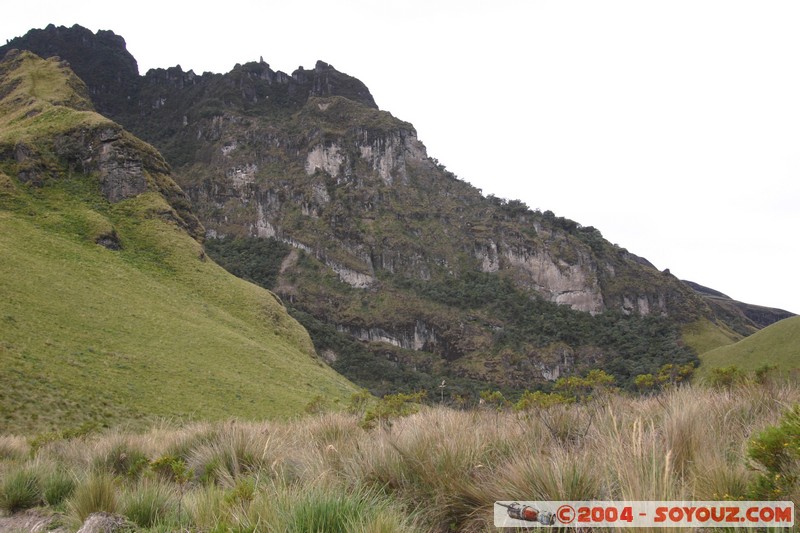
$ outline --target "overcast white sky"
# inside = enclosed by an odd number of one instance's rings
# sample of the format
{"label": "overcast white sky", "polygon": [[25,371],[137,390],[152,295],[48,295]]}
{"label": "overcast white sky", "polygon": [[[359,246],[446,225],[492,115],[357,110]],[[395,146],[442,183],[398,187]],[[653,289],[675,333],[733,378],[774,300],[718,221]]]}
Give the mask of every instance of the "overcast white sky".
{"label": "overcast white sky", "polygon": [[381,108],[414,124],[430,155],[487,194],[513,199],[599,229],[605,237],[678,276],[711,287],[743,301],[800,312],[800,247],[797,236],[800,222],[800,1],[676,0],[663,1],[541,0],[450,1],[424,0],[307,0],[303,2],[231,0],[210,4],[140,1],[124,5],[97,1],[31,1],[2,13],[0,38],[8,39],[51,23],[69,26],[77,23],[92,30],[109,29],[124,37],[143,74],[149,68],[181,65],[185,70],[227,72],[236,64],[263,58],[274,69],[290,73],[300,65],[311,69],[318,58],[366,83]]}

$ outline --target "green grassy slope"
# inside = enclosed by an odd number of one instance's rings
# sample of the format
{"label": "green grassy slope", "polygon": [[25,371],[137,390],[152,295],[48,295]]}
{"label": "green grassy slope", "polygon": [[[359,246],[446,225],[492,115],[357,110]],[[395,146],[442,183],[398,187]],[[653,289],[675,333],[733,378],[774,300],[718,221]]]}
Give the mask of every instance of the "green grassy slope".
{"label": "green grassy slope", "polygon": [[[81,173],[52,153],[52,136],[110,124],[104,118],[79,104],[74,92],[56,93],[70,85],[57,75],[63,66],[31,56],[18,61],[12,72],[5,70],[4,91],[0,91],[0,154],[11,154],[21,139],[36,155],[35,165],[45,177],[33,184],[19,181],[20,170],[34,160],[0,156],[0,432],[28,433],[76,427],[86,423],[139,425],[158,417],[204,419],[276,417],[298,413],[318,393],[333,401],[347,397],[355,388],[318,359],[306,331],[293,320],[273,294],[229,274],[205,256],[202,246],[178,224],[179,216],[157,188],[113,204],[104,199],[96,172]],[[113,235],[122,249],[110,249],[95,243],[102,235]],[[148,183],[172,183],[168,176],[148,174]]]}
{"label": "green grassy slope", "polygon": [[701,318],[683,328],[682,333],[682,340],[698,354],[702,354],[719,347],[733,344],[744,337],[721,323],[712,323],[708,318]]}
{"label": "green grassy slope", "polygon": [[782,320],[763,329],[736,343],[711,350],[701,355],[702,364],[701,373],[706,374],[710,368],[734,365],[742,369],[751,371],[764,365],[775,365],[781,370],[789,371],[800,368],[800,315]]}

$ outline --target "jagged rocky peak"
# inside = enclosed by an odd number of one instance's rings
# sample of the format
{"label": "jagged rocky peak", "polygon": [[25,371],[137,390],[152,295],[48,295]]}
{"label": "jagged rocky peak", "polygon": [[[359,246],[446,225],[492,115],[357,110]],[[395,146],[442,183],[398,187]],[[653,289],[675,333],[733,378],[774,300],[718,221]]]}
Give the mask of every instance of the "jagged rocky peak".
{"label": "jagged rocky peak", "polygon": [[99,112],[106,114],[115,110],[120,105],[116,102],[120,95],[128,95],[135,91],[139,80],[138,64],[135,59],[127,50],[125,39],[112,31],[100,30],[96,33],[77,24],[68,28],[51,24],[43,29],[33,29],[23,36],[12,39],[5,45],[0,48],[0,57],[13,48],[28,50],[45,59],[56,55],[67,61],[74,72],[86,83],[94,103]]}
{"label": "jagged rocky peak", "polygon": [[160,193],[172,209],[168,217],[199,239],[205,231],[189,207],[188,198],[170,176],[169,166],[157,150],[129,133],[120,125],[95,112],[87,95],[86,87],[65,62],[55,57],[45,60],[31,52],[11,49],[0,62],[0,126],[4,126],[0,138],[0,160],[13,161],[12,172],[22,182],[39,188],[53,181],[66,179],[75,172],[97,176],[103,197],[109,202],[116,203],[150,191]]}
{"label": "jagged rocky peak", "polygon": [[311,85],[310,96],[343,96],[349,99],[377,109],[377,106],[369,90],[364,83],[353,77],[338,71],[331,65],[318,59],[312,72],[300,67],[292,74],[292,78],[302,85]]}
{"label": "jagged rocky peak", "polygon": [[237,64],[231,72],[225,75],[226,78],[235,79],[243,76],[253,83],[261,82],[270,85],[288,86],[289,93],[298,96],[297,103],[303,105],[310,97],[321,97],[340,96],[374,109],[378,108],[367,86],[358,79],[339,71],[324,61],[317,61],[313,70],[308,70],[301,66],[290,75],[280,71],[273,71],[262,58],[257,62],[248,62],[243,65]]}
{"label": "jagged rocky peak", "polygon": [[[124,122],[123,117],[129,114],[139,114],[141,110],[136,108],[140,96],[149,102],[142,93],[144,85],[167,86],[178,89],[222,78],[228,82],[241,86],[247,101],[258,101],[260,90],[243,86],[242,78],[246,78],[250,84],[283,87],[280,91],[287,91],[295,105],[302,106],[310,96],[341,96],[370,107],[378,108],[366,85],[356,78],[338,71],[326,62],[318,61],[312,70],[299,68],[290,75],[280,71],[273,71],[262,58],[257,62],[238,64],[227,74],[204,73],[198,76],[190,69],[187,73],[179,66],[151,69],[144,76],[140,76],[137,62],[127,50],[125,39],[111,31],[101,30],[95,33],[81,26],[57,27],[51,24],[44,29],[33,29],[23,36],[12,39],[0,49],[0,57],[13,48],[30,51],[43,58],[58,56],[67,61],[75,72],[86,84],[98,111],[116,120]],[[262,97],[276,97],[267,89]]]}
{"label": "jagged rocky peak", "polygon": [[188,86],[195,84],[200,77],[195,74],[193,70],[184,72],[180,64],[166,69],[162,68],[149,69],[144,78],[147,83],[158,85],[174,87],[178,89],[182,89]]}
{"label": "jagged rocky peak", "polygon": [[10,40],[6,46],[13,47],[22,47],[26,49],[37,48],[43,52],[43,56],[59,55],[69,48],[95,52],[113,52],[117,54],[121,64],[126,64],[129,70],[134,70],[138,75],[138,67],[135,58],[127,52],[125,39],[109,30],[98,30],[95,34],[88,29],[77,24],[71,27],[50,25],[43,29],[32,29],[22,37],[16,37]]}

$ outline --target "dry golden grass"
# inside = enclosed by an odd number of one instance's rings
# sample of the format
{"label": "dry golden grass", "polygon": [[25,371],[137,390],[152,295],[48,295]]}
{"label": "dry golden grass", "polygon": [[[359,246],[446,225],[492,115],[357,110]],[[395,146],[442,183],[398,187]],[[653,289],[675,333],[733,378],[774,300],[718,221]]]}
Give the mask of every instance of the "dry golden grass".
{"label": "dry golden grass", "polygon": [[[435,406],[395,421],[390,430],[363,430],[356,415],[325,413],[292,421],[197,423],[174,428],[167,423],[142,433],[115,432],[44,444],[31,459],[24,442],[10,436],[0,441],[8,450],[1,464],[7,474],[37,465],[38,472],[58,468],[72,473],[78,484],[66,507],[81,517],[94,496],[107,498],[110,487],[116,490],[119,507],[159,518],[153,530],[187,525],[196,529],[295,530],[303,524],[336,524],[362,531],[491,531],[494,500],[706,500],[746,498],[756,473],[745,458],[750,437],[765,427],[776,423],[787,409],[800,401],[800,388],[773,385],[767,386],[745,385],[726,391],[691,386],[652,397],[608,396],[593,402],[524,413],[452,410]],[[144,455],[150,463],[170,457],[187,467],[186,483],[158,476],[151,468],[133,469],[131,458]],[[301,503],[305,514],[295,511]]]}

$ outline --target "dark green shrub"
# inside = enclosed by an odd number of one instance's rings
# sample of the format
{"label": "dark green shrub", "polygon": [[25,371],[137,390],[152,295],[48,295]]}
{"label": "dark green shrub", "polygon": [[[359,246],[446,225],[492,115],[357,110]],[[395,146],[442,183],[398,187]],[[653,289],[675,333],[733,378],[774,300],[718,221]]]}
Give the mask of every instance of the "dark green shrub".
{"label": "dark green shrub", "polygon": [[318,414],[324,412],[326,408],[326,402],[323,396],[318,394],[304,407],[304,411],[308,414]]}
{"label": "dark green shrub", "polygon": [[244,477],[238,479],[234,487],[226,492],[224,499],[225,503],[230,506],[237,505],[244,505],[253,501],[256,491],[256,481],[252,478]]}
{"label": "dark green shrub", "polygon": [[484,390],[486,391],[481,391],[480,396],[481,404],[485,405],[498,411],[502,411],[510,406],[511,402],[506,399],[502,392],[496,390],[494,391]]}
{"label": "dark green shrub", "polygon": [[634,384],[638,392],[643,393],[650,393],[672,388],[681,384],[689,381],[694,374],[695,368],[694,363],[689,363],[682,365],[678,365],[669,363],[662,366],[656,375],[650,373],[637,375],[634,380]]}
{"label": "dark green shrub", "polygon": [[786,499],[796,493],[800,479],[800,405],[795,405],[793,409],[785,414],[778,425],[768,427],[756,435],[751,441],[748,448],[748,456],[760,471],[752,490],[754,497],[771,500]]}
{"label": "dark green shrub", "polygon": [[574,399],[555,392],[547,393],[540,391],[525,391],[518,401],[513,406],[514,410],[518,412],[523,412],[535,409],[545,409],[555,405],[570,403],[574,402]]}
{"label": "dark green shrub", "polygon": [[368,390],[363,389],[358,392],[352,394],[347,405],[347,410],[349,413],[358,415],[359,417],[363,416],[370,401],[373,397]]}
{"label": "dark green shrub", "polygon": [[723,389],[730,389],[736,384],[741,383],[745,378],[744,372],[738,367],[734,365],[724,367],[711,368],[708,380],[709,384],[713,387]]}
{"label": "dark green shrub", "polygon": [[186,462],[183,458],[174,456],[168,454],[159,458],[150,464],[151,469],[163,480],[173,482],[180,484],[185,483],[192,477],[192,473],[189,468]]}
{"label": "dark green shrub", "polygon": [[572,398],[576,400],[588,400],[595,394],[608,390],[615,381],[614,377],[602,370],[598,369],[593,369],[584,376],[572,376],[559,378],[554,385],[555,390],[568,398]]}
{"label": "dark green shrub", "polygon": [[754,379],[757,383],[761,384],[765,384],[776,374],[778,369],[777,365],[765,363],[754,370]]}
{"label": "dark green shrub", "polygon": [[392,419],[411,415],[418,411],[418,403],[422,401],[426,395],[426,391],[422,391],[412,394],[406,394],[402,393],[386,395],[379,401],[369,409],[367,410],[361,425],[366,429],[374,428],[377,425],[383,428],[387,428],[391,427]]}

